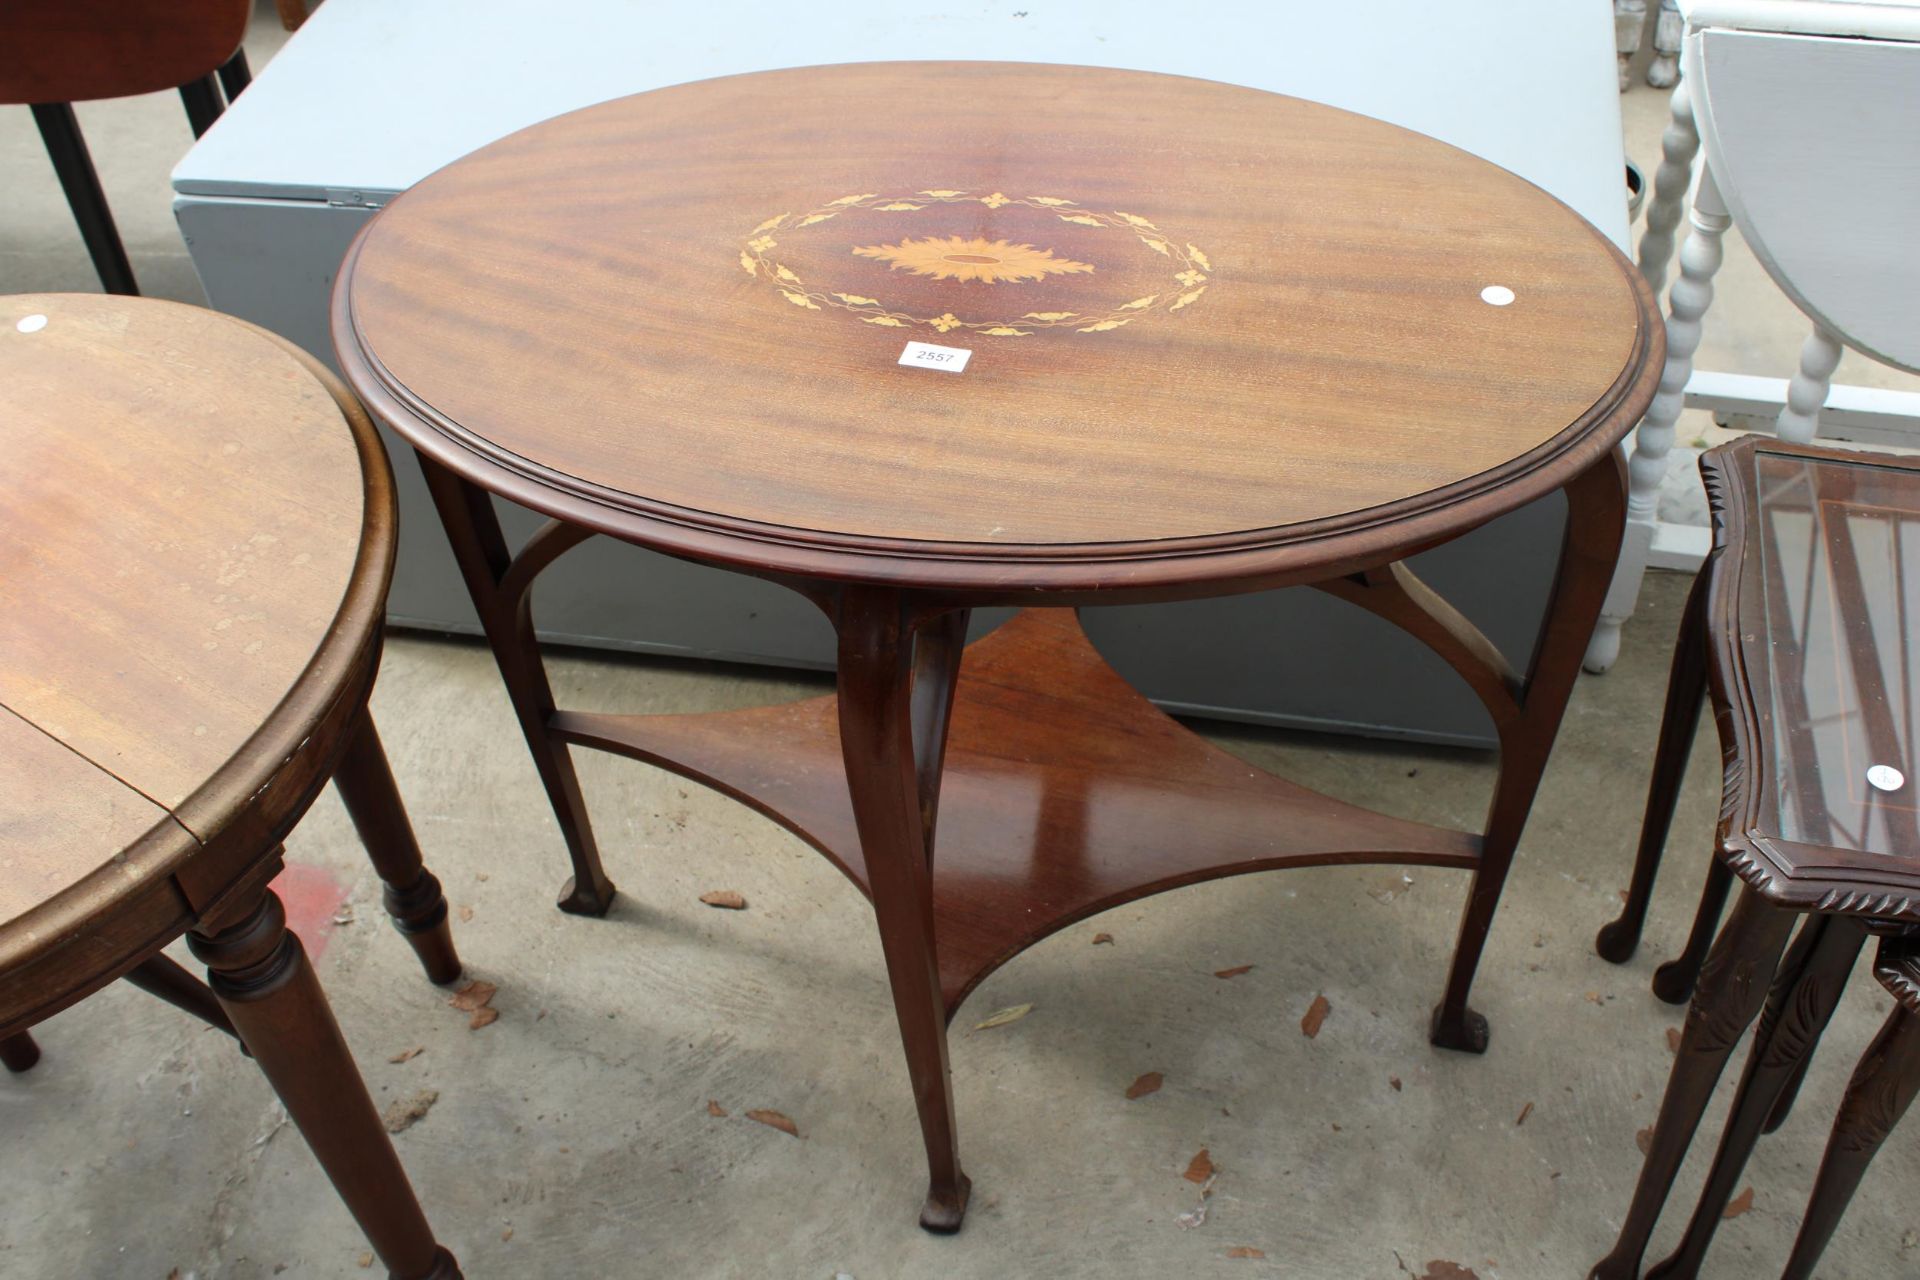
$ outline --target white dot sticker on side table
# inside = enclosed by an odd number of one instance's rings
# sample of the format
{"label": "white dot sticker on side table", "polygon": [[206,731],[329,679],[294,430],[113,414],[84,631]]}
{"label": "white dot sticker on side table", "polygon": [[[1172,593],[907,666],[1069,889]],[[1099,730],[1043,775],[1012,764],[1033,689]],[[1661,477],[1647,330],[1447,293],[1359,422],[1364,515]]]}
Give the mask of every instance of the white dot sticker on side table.
{"label": "white dot sticker on side table", "polygon": [[47,315],[35,313],[18,320],[16,327],[19,332],[29,334],[37,332],[46,327],[48,320]]}
{"label": "white dot sticker on side table", "polygon": [[1480,292],[1481,299],[1488,304],[1497,307],[1504,307],[1515,301],[1516,296],[1513,290],[1503,285],[1489,285]]}
{"label": "white dot sticker on side table", "polygon": [[1895,792],[1905,785],[1905,778],[1902,772],[1893,766],[1882,764],[1876,764],[1869,767],[1866,772],[1866,778],[1870,785],[1881,792]]}

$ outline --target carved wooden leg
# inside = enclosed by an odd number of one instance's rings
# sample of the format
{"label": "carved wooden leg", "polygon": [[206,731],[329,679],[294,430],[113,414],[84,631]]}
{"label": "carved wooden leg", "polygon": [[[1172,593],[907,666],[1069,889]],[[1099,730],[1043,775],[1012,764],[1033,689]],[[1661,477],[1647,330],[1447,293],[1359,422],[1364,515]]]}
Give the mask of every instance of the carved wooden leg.
{"label": "carved wooden leg", "polygon": [[238,1039],[238,1033],[210,988],[182,966],[163,954],[155,954],[124,975],[130,984],[166,1002],[215,1028]]}
{"label": "carved wooden leg", "polygon": [[1770,1002],[1779,1017],[1770,1026],[1764,1019],[1756,1034],[1731,1115],[1691,1221],[1675,1254],[1646,1272],[1646,1280],[1675,1280],[1696,1275],[1744,1166],[1781,1091],[1813,1049],[1840,998],[1866,935],[1863,925],[1851,916],[1808,921],[1805,931],[1813,931],[1804,966],[1797,974],[1784,971],[1776,986],[1777,997]]}
{"label": "carved wooden leg", "polygon": [[1637,855],[1626,902],[1619,918],[1602,928],[1595,942],[1598,955],[1616,964],[1626,962],[1637,948],[1667,839],[1705,695],[1707,575],[1704,570],[1697,575],[1684,610],[1676,642]]}
{"label": "carved wooden leg", "polygon": [[1556,579],[1524,682],[1518,717],[1502,729],[1500,769],[1445,991],[1433,1017],[1429,1039],[1437,1046],[1479,1053],[1485,1050],[1490,1032],[1485,1018],[1468,1007],[1469,992],[1506,877],[1580,667],[1580,662],[1616,563],[1624,518],[1624,482],[1618,450],[1613,450],[1566,487],[1568,515]]}
{"label": "carved wooden leg", "polygon": [[551,736],[547,726],[556,708],[531,621],[530,592],[503,589],[511,558],[488,495],[422,455],[417,456],[570,855],[574,874],[561,888],[558,905],[565,912],[598,916],[610,909],[615,889],[603,868],[568,747]]}
{"label": "carved wooden leg", "polygon": [[30,1033],[24,1031],[0,1039],[0,1064],[13,1073],[24,1073],[36,1065],[40,1057],[40,1050]]}
{"label": "carved wooden leg", "polygon": [[[1843,1097],[1798,1236],[1781,1280],[1811,1280],[1814,1269],[1873,1158],[1920,1090],[1920,1015],[1903,1003],[1898,1004],[1861,1059]],[[1883,957],[1890,944],[1882,943]]]}
{"label": "carved wooden leg", "polygon": [[1802,345],[1797,368],[1789,383],[1786,401],[1776,418],[1775,431],[1781,440],[1796,443],[1810,443],[1818,433],[1819,415],[1831,388],[1832,379],[1842,354],[1842,344],[1830,333],[1817,324]]}
{"label": "carved wooden leg", "polygon": [[1731,871],[1716,857],[1710,858],[1701,898],[1688,938],[1681,954],[1656,969],[1651,985],[1657,997],[1670,1004],[1684,1004],[1690,999],[1719,924],[1733,877]]}
{"label": "carved wooden leg", "polygon": [[1701,142],[1691,108],[1689,86],[1683,82],[1675,87],[1669,103],[1670,118],[1662,138],[1662,158],[1654,176],[1653,189],[1638,250],[1637,268],[1657,296],[1664,288],[1688,191],[1692,182],[1692,167]]}
{"label": "carved wooden leg", "polygon": [[1612,1252],[1591,1269],[1588,1280],[1637,1280],[1640,1262],[1697,1126],[1735,1043],[1761,1009],[1793,921],[1792,915],[1774,908],[1750,890],[1743,890],[1702,972],[1699,991],[1690,1007],[1652,1138],[1621,1233]]}
{"label": "carved wooden leg", "polygon": [[[848,587],[838,607],[838,708],[844,761],[869,884],[927,1154],[931,1182],[919,1221],[928,1231],[953,1232],[961,1226],[971,1186],[959,1162],[947,1055],[946,1018],[935,949],[930,847],[923,818],[923,788],[916,758],[913,713],[916,660],[913,640],[917,622],[898,593]],[[959,647],[937,643],[946,661],[920,666],[920,683],[935,686],[921,695],[927,704],[946,704],[958,667]],[[922,737],[923,760],[944,747],[929,734]]]}
{"label": "carved wooden leg", "polygon": [[[1667,323],[1667,357],[1657,394],[1635,434],[1631,462],[1628,524],[1618,569],[1585,659],[1586,669],[1598,673],[1609,669],[1618,655],[1621,627],[1634,610],[1650,553],[1660,490],[1701,332],[1703,316],[1713,297],[1712,279],[1723,258],[1721,239],[1731,223],[1709,168],[1702,173],[1691,216],[1692,230],[1680,255],[1681,277],[1670,290]],[[1675,91],[1673,124],[1666,135],[1666,154],[1656,176],[1655,195],[1641,243],[1641,271],[1657,292],[1664,277],[1678,202],[1684,195],[1688,172],[1685,164],[1698,144],[1684,84]]]}
{"label": "carved wooden leg", "polygon": [[215,932],[189,934],[192,953],[209,966],[211,986],[292,1118],[391,1276],[404,1280],[453,1280],[461,1274],[451,1254],[437,1244],[297,937],[286,929],[284,910],[273,892],[262,890],[258,898],[224,914]]}
{"label": "carved wooden leg", "polygon": [[462,968],[451,937],[447,905],[439,881],[425,866],[370,712],[363,712],[348,739],[347,747],[332,777],[375,869],[384,883],[383,901],[390,918],[415,951],[430,981],[444,985],[458,979]]}

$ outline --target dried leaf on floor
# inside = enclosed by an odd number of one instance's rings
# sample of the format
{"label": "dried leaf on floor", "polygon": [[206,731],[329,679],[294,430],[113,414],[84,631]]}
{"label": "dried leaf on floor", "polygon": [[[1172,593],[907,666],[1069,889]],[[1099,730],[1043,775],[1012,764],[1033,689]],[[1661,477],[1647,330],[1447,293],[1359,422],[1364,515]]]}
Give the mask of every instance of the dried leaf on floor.
{"label": "dried leaf on floor", "polygon": [[401,1051],[389,1057],[388,1062],[394,1064],[403,1064],[424,1052],[424,1045],[417,1045]]}
{"label": "dried leaf on floor", "polygon": [[332,923],[338,926],[351,925],[355,920],[354,910],[351,904],[344,904],[331,918]]}
{"label": "dried leaf on floor", "polygon": [[1114,938],[1112,934],[1107,932],[1098,932],[1092,939],[1091,945],[1110,945],[1114,943]]}
{"label": "dried leaf on floor", "polygon": [[471,922],[474,916],[474,908],[469,905],[463,905],[458,908],[458,913],[459,919],[463,922]]}
{"label": "dried leaf on floor", "polygon": [[1750,1184],[1746,1189],[1728,1203],[1722,1214],[1723,1219],[1732,1219],[1742,1215],[1749,1211],[1753,1206],[1755,1195],[1754,1189]]}
{"label": "dried leaf on floor", "polygon": [[1518,1127],[1524,1124],[1534,1109],[1534,1102],[1529,1101],[1524,1104],[1515,1121],[1515,1126]]}
{"label": "dried leaf on floor", "polygon": [[1650,1126],[1637,1131],[1635,1137],[1636,1145],[1643,1155],[1649,1152],[1654,1130]]}
{"label": "dried leaf on floor", "polygon": [[483,980],[474,980],[461,988],[447,1001],[453,1008],[466,1012],[473,1012],[489,1004],[497,992],[497,985]]}
{"label": "dried leaf on floor", "polygon": [[706,1109],[709,1116],[717,1118],[725,1118],[729,1116],[730,1112],[715,1100],[709,1099]]}
{"label": "dried leaf on floor", "polygon": [[738,892],[730,890],[714,890],[700,895],[700,902],[713,907],[730,910],[743,910],[747,905],[745,898]]}
{"label": "dried leaf on floor", "polygon": [[767,1109],[756,1109],[745,1112],[747,1118],[776,1129],[796,1138],[801,1136],[794,1121],[779,1111]]}
{"label": "dried leaf on floor", "polygon": [[1141,1097],[1157,1092],[1164,1083],[1163,1073],[1155,1071],[1142,1074],[1125,1090],[1125,1097],[1129,1100],[1136,1100]]}
{"label": "dried leaf on floor", "polygon": [[1213,976],[1219,979],[1229,979],[1249,973],[1255,966],[1248,964],[1215,971]]}
{"label": "dried leaf on floor", "polygon": [[[374,1263],[375,1257],[373,1253],[369,1252],[363,1252],[358,1259],[358,1266],[363,1269],[370,1269]],[[169,1277],[169,1280],[177,1280],[177,1270],[173,1275]]]}
{"label": "dried leaf on floor", "polygon": [[1266,1256],[1263,1250],[1249,1246],[1238,1246],[1228,1250],[1225,1255],[1228,1259],[1264,1259]]}
{"label": "dried leaf on floor", "polygon": [[1031,1002],[997,1010],[975,1026],[976,1030],[990,1029],[1006,1025],[1024,1018],[1034,1007]]}
{"label": "dried leaf on floor", "polygon": [[1182,1176],[1187,1180],[1196,1184],[1205,1184],[1215,1173],[1208,1148],[1202,1148],[1195,1154]]}
{"label": "dried leaf on floor", "polygon": [[394,1101],[382,1114],[382,1124],[391,1135],[401,1133],[426,1116],[439,1097],[438,1091],[433,1089],[421,1089],[407,1099]]}
{"label": "dried leaf on floor", "polygon": [[1392,1089],[1397,1092],[1403,1091],[1403,1083],[1400,1077],[1396,1076],[1389,1076],[1389,1083]]}
{"label": "dried leaf on floor", "polygon": [[499,1018],[499,1011],[490,1007],[483,1007],[473,1011],[469,1023],[469,1030],[478,1030],[490,1025]]}
{"label": "dried leaf on floor", "polygon": [[1600,994],[1596,991],[1587,991],[1584,996],[1586,1000],[1598,1006],[1603,1004],[1603,1000]]}
{"label": "dried leaf on floor", "polygon": [[1450,1261],[1432,1260],[1426,1264],[1426,1271],[1416,1280],[1479,1280],[1477,1273],[1471,1269]]}
{"label": "dried leaf on floor", "polygon": [[514,1229],[511,1225],[503,1229],[500,1239],[504,1243],[512,1240],[514,1233]]}
{"label": "dried leaf on floor", "polygon": [[1677,1053],[1679,1049],[1682,1037],[1680,1028],[1668,1027],[1665,1033],[1666,1039],[1670,1052]]}
{"label": "dried leaf on floor", "polygon": [[1309,1039],[1316,1038],[1332,1008],[1330,1003],[1324,994],[1318,994],[1301,1020],[1301,1032]]}

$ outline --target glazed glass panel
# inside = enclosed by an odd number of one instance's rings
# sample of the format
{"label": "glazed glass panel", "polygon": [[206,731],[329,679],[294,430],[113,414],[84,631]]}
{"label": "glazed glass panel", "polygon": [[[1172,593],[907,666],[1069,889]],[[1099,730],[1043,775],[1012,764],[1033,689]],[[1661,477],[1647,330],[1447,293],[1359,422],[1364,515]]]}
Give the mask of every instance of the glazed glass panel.
{"label": "glazed glass panel", "polygon": [[1759,767],[1770,770],[1779,836],[1789,841],[1920,858],[1919,763],[1915,761],[1916,685],[1907,639],[1910,611],[1920,600],[1920,489],[1909,472],[1871,465],[1805,460],[1761,452],[1756,455],[1758,555],[1745,564],[1761,581],[1746,584],[1742,614],[1740,639],[1768,743]]}

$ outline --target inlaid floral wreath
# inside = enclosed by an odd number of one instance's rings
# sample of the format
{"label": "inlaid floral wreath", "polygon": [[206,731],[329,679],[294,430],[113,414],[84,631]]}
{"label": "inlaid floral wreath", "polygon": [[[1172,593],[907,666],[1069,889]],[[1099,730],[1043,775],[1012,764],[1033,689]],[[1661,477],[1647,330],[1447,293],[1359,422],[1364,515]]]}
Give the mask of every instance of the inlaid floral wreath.
{"label": "inlaid floral wreath", "polygon": [[[886,327],[928,326],[943,334],[959,328],[994,337],[1026,336],[1043,328],[1069,328],[1084,334],[1114,330],[1155,311],[1177,312],[1193,304],[1205,293],[1212,265],[1201,249],[1168,235],[1148,219],[1131,213],[1094,211],[1072,200],[1049,196],[1010,197],[997,191],[982,197],[955,190],[926,190],[905,198],[867,193],[841,197],[809,212],[780,214],[753,228],[738,258],[746,273],[771,282],[791,305],[807,309],[839,308],[854,312],[866,323]],[[992,209],[1017,204],[1051,214],[1066,223],[1129,233],[1175,268],[1165,289],[1095,312],[1030,312],[1014,317],[977,321],[958,318],[949,312],[930,317],[894,310],[880,299],[812,288],[796,273],[770,255],[779,246],[775,234],[820,224],[854,208],[907,214],[937,204],[981,203]],[[1051,274],[1092,272],[1093,268],[1027,244],[948,239],[853,248],[852,252],[939,279],[1034,280]]]}

